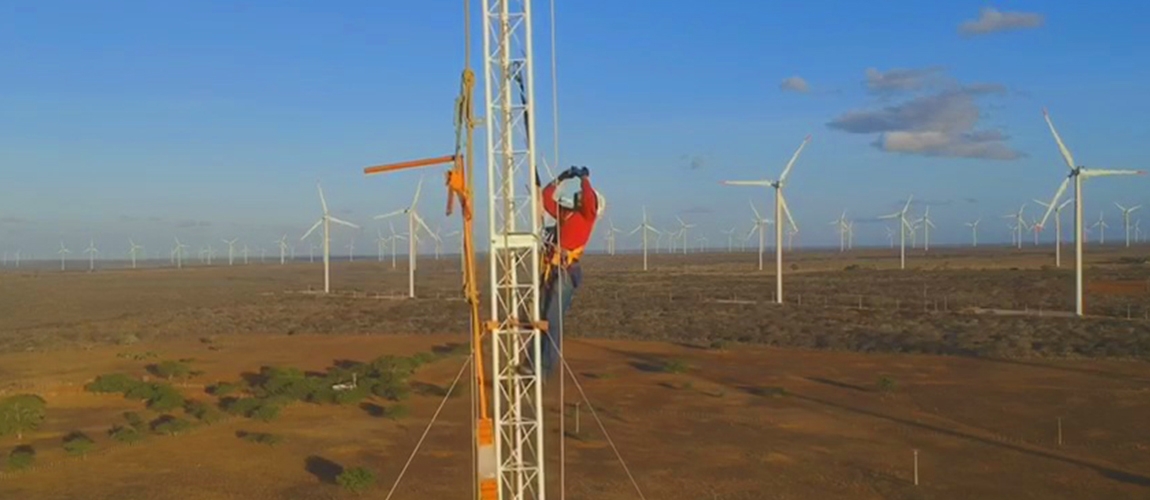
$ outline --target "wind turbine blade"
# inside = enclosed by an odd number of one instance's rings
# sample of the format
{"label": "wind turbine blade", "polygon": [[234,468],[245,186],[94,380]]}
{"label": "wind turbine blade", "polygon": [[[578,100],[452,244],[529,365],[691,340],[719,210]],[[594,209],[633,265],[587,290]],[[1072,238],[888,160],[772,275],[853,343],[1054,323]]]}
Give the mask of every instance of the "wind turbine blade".
{"label": "wind turbine blade", "polygon": [[721,183],[725,185],[740,186],[752,186],[771,187],[772,185],[771,181],[767,180],[736,180],[732,181],[724,181]]}
{"label": "wind turbine blade", "polygon": [[1072,156],[1069,150],[1064,144],[1050,118],[1047,110],[1043,109],[1044,117],[1047,123],[1064,159],[1069,169],[1073,171],[1075,168],[1075,164]]}
{"label": "wind turbine blade", "polygon": [[374,216],[373,219],[377,220],[390,218],[404,213],[407,209],[399,209],[401,210],[396,210],[385,214]]}
{"label": "wind turbine blade", "polygon": [[329,216],[328,219],[332,222],[346,226],[351,228],[360,229],[360,226],[334,217]]}
{"label": "wind turbine blade", "polygon": [[1145,171],[1131,170],[1096,169],[1083,169],[1080,174],[1084,177],[1099,177],[1108,176],[1131,175],[1145,175]]}
{"label": "wind turbine blade", "polygon": [[[422,228],[434,239],[439,241],[439,238],[426,224],[421,217],[417,213],[413,213],[415,219]],[[415,235],[417,238],[419,236]]]}
{"label": "wind turbine blade", "polygon": [[408,208],[414,209],[417,205],[421,191],[422,185],[424,178],[425,177],[421,176],[417,184],[417,188],[415,192],[411,206]]}
{"label": "wind turbine blade", "polygon": [[780,176],[778,184],[783,185],[786,181],[793,166],[799,156],[812,137],[808,134],[793,155]]}
{"label": "wind turbine blade", "polygon": [[328,207],[323,193],[322,188],[317,181],[317,188],[321,202],[322,208],[325,215],[329,212]]}
{"label": "wind turbine blade", "polygon": [[322,218],[316,222],[300,239],[301,241],[305,240],[313,232],[324,222]]}
{"label": "wind turbine blade", "polygon": [[676,216],[677,221],[679,222],[681,226],[686,226],[686,223],[678,216]]}
{"label": "wind turbine blade", "polygon": [[1045,207],[1049,207],[1050,205],[1047,203],[1036,199],[1032,199],[1032,201],[1041,206]]}
{"label": "wind turbine blade", "polygon": [[628,235],[632,235],[641,230],[645,228],[644,227],[643,225],[640,225],[633,230],[628,233]]}
{"label": "wind turbine blade", "polygon": [[897,212],[895,213],[886,215],[878,216],[877,219],[893,219],[899,217],[901,214],[901,212]]}
{"label": "wind turbine blade", "polygon": [[785,198],[781,190],[778,193],[778,194],[783,210],[790,224],[794,231],[798,231],[797,225],[794,221]]}
{"label": "wind turbine blade", "polygon": [[911,204],[913,199],[913,195],[909,195],[907,200],[901,213],[905,213],[909,208]]}
{"label": "wind turbine blade", "polygon": [[755,216],[756,220],[761,220],[762,218],[756,207],[753,202],[754,201],[748,200],[750,206]]}
{"label": "wind turbine blade", "polygon": [[1038,226],[1040,227],[1044,227],[1051,213],[1055,210],[1060,198],[1068,188],[1071,179],[1068,175],[1063,181],[1049,204],[1046,205],[1047,209]]}

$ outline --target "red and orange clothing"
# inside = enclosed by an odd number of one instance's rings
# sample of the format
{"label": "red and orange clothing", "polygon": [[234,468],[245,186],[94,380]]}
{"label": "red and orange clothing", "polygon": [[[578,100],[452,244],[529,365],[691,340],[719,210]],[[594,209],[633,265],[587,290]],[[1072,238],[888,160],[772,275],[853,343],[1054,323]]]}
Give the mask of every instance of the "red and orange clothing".
{"label": "red and orange clothing", "polygon": [[568,209],[560,206],[554,197],[559,182],[553,182],[544,187],[542,194],[542,199],[544,210],[557,221],[561,248],[566,251],[572,251],[584,247],[590,239],[598,213],[598,201],[597,196],[587,177],[581,177],[582,198],[580,206],[575,209]]}

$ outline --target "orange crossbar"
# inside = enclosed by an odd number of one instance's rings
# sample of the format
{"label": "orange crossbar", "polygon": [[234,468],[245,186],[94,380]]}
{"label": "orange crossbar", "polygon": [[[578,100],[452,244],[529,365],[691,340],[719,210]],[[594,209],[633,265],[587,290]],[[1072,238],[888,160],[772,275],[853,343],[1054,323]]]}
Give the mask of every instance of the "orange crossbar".
{"label": "orange crossbar", "polygon": [[456,159],[456,155],[450,155],[439,157],[375,166],[364,168],[365,175],[375,174],[388,172],[411,168],[422,167],[454,162]]}

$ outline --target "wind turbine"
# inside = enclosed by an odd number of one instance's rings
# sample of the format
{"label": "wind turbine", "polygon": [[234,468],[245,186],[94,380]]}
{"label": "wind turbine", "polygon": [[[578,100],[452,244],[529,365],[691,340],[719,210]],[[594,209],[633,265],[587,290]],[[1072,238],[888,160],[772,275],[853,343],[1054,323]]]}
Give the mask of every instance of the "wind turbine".
{"label": "wind turbine", "polygon": [[383,260],[384,246],[389,240],[382,235],[382,231],[377,227],[377,237],[376,241],[377,245],[377,262],[382,262]]}
{"label": "wind turbine", "polygon": [[1016,213],[1007,214],[1003,216],[1003,218],[1014,219],[1013,224],[1011,227],[1015,234],[1013,236],[1018,248],[1022,249],[1023,233],[1027,225],[1024,216],[1025,203],[1023,204]]}
{"label": "wind turbine", "polygon": [[130,237],[129,239],[130,246],[129,255],[131,260],[132,268],[135,269],[137,268],[137,258],[139,251],[143,249],[143,247],[134,243],[134,242]]}
{"label": "wind turbine", "polygon": [[608,221],[609,227],[605,238],[606,242],[607,250],[608,255],[616,255],[616,235],[623,232],[615,227],[613,224],[613,220],[609,219]]}
{"label": "wind turbine", "polygon": [[1043,114],[1052,134],[1069,169],[1069,173],[1055,193],[1039,226],[1044,226],[1051,212],[1057,205],[1070,182],[1074,180],[1076,269],[1076,277],[1075,298],[1076,314],[1080,316],[1084,315],[1083,289],[1083,222],[1082,179],[1090,177],[1125,175],[1141,175],[1145,172],[1129,170],[1114,170],[1088,169],[1083,166],[1076,165],[1072,156],[1067,147],[1063,143],[1045,108]]}
{"label": "wind turbine", "polygon": [[775,228],[776,232],[776,300],[778,304],[783,304],[783,245],[782,236],[783,228],[782,218],[785,214],[793,232],[797,232],[798,229],[788,208],[783,194],[783,190],[790,172],[801,152],[808,143],[811,136],[807,135],[802,142],[784,169],[778,180],[728,181],[723,182],[728,185],[741,185],[774,188],[775,192],[775,213],[774,220],[777,221]]}
{"label": "wind turbine", "polygon": [[1131,233],[1130,214],[1142,207],[1139,204],[1128,208],[1121,205],[1122,204],[1114,203],[1122,212],[1125,235],[1125,245],[1128,249],[1131,244]]}
{"label": "wind turbine", "polygon": [[968,222],[964,224],[972,229],[972,247],[978,247],[978,234],[977,229],[980,222],[982,218],[980,218],[973,222]]}
{"label": "wind turbine", "polygon": [[839,233],[840,239],[840,253],[844,252],[846,248],[846,210],[844,210],[838,219],[832,221],[828,224],[835,226]]}
{"label": "wind turbine", "polygon": [[95,256],[98,252],[97,248],[94,245],[94,240],[90,240],[90,245],[82,252],[89,255],[89,272],[94,272],[94,260]]}
{"label": "wind turbine", "polygon": [[21,251],[22,250],[18,249],[15,252],[15,267],[18,268],[20,267],[21,257]]}
{"label": "wind turbine", "polygon": [[244,266],[249,264],[249,248],[247,244],[245,243],[242,248],[242,253],[244,262]]}
{"label": "wind turbine", "polygon": [[233,265],[234,252],[234,248],[235,244],[238,240],[238,238],[233,238],[232,240],[228,240],[224,239],[225,240],[221,240],[228,245],[228,264],[229,266]]}
{"label": "wind turbine", "polygon": [[173,250],[172,254],[174,258],[176,265],[178,269],[182,268],[182,259],[184,254],[184,250],[188,246],[182,243],[181,243],[178,237],[174,237],[176,245]]}
{"label": "wind turbine", "polygon": [[888,226],[883,226],[886,231],[890,248],[893,249],[894,247],[894,231]]}
{"label": "wind turbine", "polygon": [[728,248],[728,253],[732,253],[734,246],[734,236],[737,230],[736,226],[732,226],[730,229],[724,230],[721,233],[727,236]]}
{"label": "wind turbine", "polygon": [[409,249],[409,298],[415,298],[415,275],[417,260],[418,228],[422,227],[425,232],[433,236],[434,234],[419,215],[417,211],[417,205],[423,181],[423,177],[421,177],[417,185],[412,202],[408,207],[385,214],[375,216],[374,219],[384,219],[403,214],[407,214],[409,229],[408,233]]}
{"label": "wind turbine", "polygon": [[846,223],[845,228],[847,235],[847,250],[853,250],[853,227],[854,221],[849,219]]}
{"label": "wind turbine", "polygon": [[[321,218],[299,239],[303,241],[313,232],[322,225],[323,227],[322,239],[324,270],[324,293],[330,293],[330,223],[332,222],[356,229],[360,229],[357,225],[341,220],[330,215],[322,189],[319,183],[317,183],[317,189],[321,203],[322,209],[322,213]],[[282,261],[282,249],[281,251],[281,263]]]}
{"label": "wind turbine", "polygon": [[355,240],[353,236],[350,241],[348,245],[346,247],[348,250],[349,254],[349,262],[354,262],[354,254]]}
{"label": "wind turbine", "polygon": [[288,245],[286,242],[287,235],[285,233],[281,238],[281,239],[273,242],[279,246],[280,252],[280,260],[281,266],[285,264],[286,255],[288,247]]}
{"label": "wind turbine", "polygon": [[1100,237],[1099,244],[1104,246],[1105,242],[1105,229],[1109,227],[1104,218],[1104,213],[1100,210],[1100,216],[1098,220],[1090,228],[1099,228],[1100,232]]}
{"label": "wind turbine", "polygon": [[925,210],[924,215],[917,221],[922,224],[924,232],[924,252],[929,252],[930,233],[930,229],[936,227],[930,218],[929,211],[930,213],[930,206],[928,205]]}
{"label": "wind turbine", "polygon": [[399,240],[406,240],[407,238],[403,235],[396,232],[393,224],[389,221],[389,227],[391,234],[388,238],[390,242],[391,246],[391,257],[392,269],[396,269],[396,242]]}
{"label": "wind turbine", "polygon": [[904,208],[897,212],[890,214],[877,217],[880,219],[898,219],[900,228],[899,234],[900,246],[900,269],[905,269],[906,257],[906,231],[911,228],[910,222],[906,219],[906,215],[910,207],[913,195],[907,198]]}
{"label": "wind turbine", "polygon": [[66,255],[72,252],[66,248],[62,240],[60,243],[60,248],[57,253],[60,255],[61,263],[61,271],[66,271]]}
{"label": "wind turbine", "polygon": [[643,218],[640,225],[629,233],[632,234],[642,231],[643,263],[643,270],[648,271],[648,232],[657,234],[656,245],[656,252],[658,252],[658,241],[662,238],[662,233],[650,225],[645,206],[642,209]]}
{"label": "wind turbine", "polygon": [[[687,254],[688,250],[688,229],[695,227],[695,224],[688,224],[683,221],[680,217],[676,216],[676,218],[680,225],[680,229],[677,234],[679,234],[682,239],[683,245],[683,255]],[[673,251],[673,244],[672,246],[672,253]]]}
{"label": "wind turbine", "polygon": [[[1141,219],[1136,220],[1134,225],[1135,231],[1135,242],[1137,243],[1143,240],[1142,236],[1142,232],[1140,228],[1140,223]],[[19,251],[17,251],[17,267],[19,267]]]}
{"label": "wind turbine", "polygon": [[758,241],[758,269],[762,272],[764,265],[763,259],[765,250],[765,226],[772,224],[772,221],[761,216],[753,202],[749,200],[749,203],[754,215],[752,228],[748,234],[748,238],[757,232],[759,236]]}

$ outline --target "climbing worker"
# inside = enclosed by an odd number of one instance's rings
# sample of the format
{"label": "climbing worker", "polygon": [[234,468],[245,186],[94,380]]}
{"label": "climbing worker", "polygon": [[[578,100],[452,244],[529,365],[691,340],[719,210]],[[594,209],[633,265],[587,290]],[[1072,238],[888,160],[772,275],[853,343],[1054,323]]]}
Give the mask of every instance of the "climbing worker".
{"label": "climbing worker", "polygon": [[[590,238],[598,215],[599,201],[596,193],[590,184],[588,168],[572,166],[542,189],[542,205],[547,214],[556,220],[556,224],[546,229],[544,250],[541,295],[543,317],[549,323],[541,344],[542,362],[542,376],[547,379],[553,373],[562,350],[563,326],[563,317],[571,305],[573,294],[581,284],[582,276],[579,260]],[[560,183],[573,178],[580,178],[581,188],[571,196],[563,196],[556,202],[555,193]],[[520,368],[522,374],[530,374],[534,365],[533,352],[529,351],[528,363]]]}

